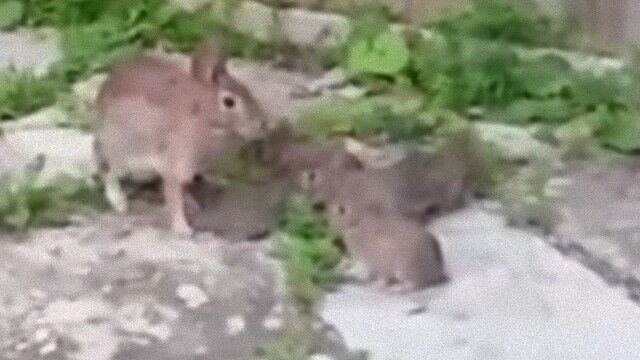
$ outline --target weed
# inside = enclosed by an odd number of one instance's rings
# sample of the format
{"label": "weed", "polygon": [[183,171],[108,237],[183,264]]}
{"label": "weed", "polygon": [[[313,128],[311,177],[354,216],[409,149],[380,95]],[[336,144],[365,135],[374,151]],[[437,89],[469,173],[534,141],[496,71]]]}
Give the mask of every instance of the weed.
{"label": "weed", "polygon": [[366,138],[376,136],[384,136],[395,142],[403,140],[417,140],[422,139],[429,135],[437,125],[437,119],[425,113],[420,112],[422,101],[419,95],[412,93],[399,93],[370,97],[354,100],[339,98],[327,98],[314,103],[306,109],[298,120],[297,125],[303,133],[318,137],[329,137],[337,135],[347,135],[359,138]]}
{"label": "weed", "polygon": [[503,202],[505,215],[508,223],[514,226],[522,227],[527,226],[537,226],[548,232],[552,230],[556,223],[559,216],[559,211],[554,195],[549,192],[549,182],[553,175],[553,171],[547,162],[539,161],[519,170],[517,174],[503,185],[500,189],[500,196]]}
{"label": "weed", "polygon": [[323,300],[325,291],[332,289],[336,286],[337,275],[335,269],[341,258],[341,251],[335,242],[335,236],[330,230],[327,222],[323,215],[314,210],[311,201],[302,195],[297,194],[291,196],[287,209],[278,227],[279,231],[275,238],[275,249],[281,263],[285,289],[288,297],[285,302],[285,318],[284,329],[277,340],[267,348],[260,351],[259,358],[271,360],[306,360],[313,348],[315,332],[313,325],[318,304]]}
{"label": "weed", "polygon": [[233,55],[260,56],[269,53],[267,44],[235,32],[226,24],[235,1],[217,1],[203,5],[200,9],[190,12],[178,7],[175,3],[165,0],[145,0],[132,3],[126,0],[103,1],[99,0],[67,1],[47,0],[35,0],[26,2],[22,24],[29,26],[49,26],[59,29],[62,35],[63,58],[52,70],[57,76],[68,82],[73,82],[97,71],[110,68],[113,64],[143,48],[160,46],[169,50],[188,51],[204,38],[217,33],[222,34],[230,45],[230,51]]}
{"label": "weed", "polygon": [[32,226],[49,225],[64,225],[68,223],[71,215],[80,211],[87,210],[88,206],[99,209],[106,209],[106,203],[100,193],[93,187],[89,185],[83,180],[61,176],[46,182],[41,181],[40,175],[44,164],[44,157],[38,157],[25,169],[25,173],[21,176],[3,175],[0,184],[0,228],[16,231],[22,231]]}
{"label": "weed", "polygon": [[66,92],[59,95],[57,105],[66,115],[58,125],[62,127],[67,127],[79,129],[87,131],[92,129],[92,112],[90,104],[80,96],[72,92]]}
{"label": "weed", "polygon": [[474,0],[471,7],[461,12],[450,11],[450,15],[443,17],[426,25],[443,34],[450,36],[468,37],[538,46],[545,45],[554,45],[561,41],[562,32],[554,31],[554,27],[550,18],[542,14],[532,1],[514,0]]}
{"label": "weed", "polygon": [[0,73],[0,115],[0,121],[11,120],[39,109],[53,104],[56,100],[58,90],[66,88],[66,85],[50,77],[39,77],[28,71],[7,71]]}

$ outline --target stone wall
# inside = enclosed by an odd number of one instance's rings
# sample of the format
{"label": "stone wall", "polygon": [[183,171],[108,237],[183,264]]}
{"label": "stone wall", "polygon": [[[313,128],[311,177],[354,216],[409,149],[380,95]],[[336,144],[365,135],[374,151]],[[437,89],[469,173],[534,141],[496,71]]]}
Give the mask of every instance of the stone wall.
{"label": "stone wall", "polygon": [[[561,22],[576,21],[582,26],[569,25],[574,29],[581,28],[585,30],[575,36],[576,45],[589,47],[595,50],[610,51],[620,50],[626,45],[631,44],[640,45],[640,0],[513,0],[522,2],[533,1],[537,2],[544,11]],[[464,7],[470,5],[475,0],[261,0],[268,3],[285,3],[290,5],[324,9],[330,11],[344,12],[353,9],[355,5],[380,4],[386,6],[396,15],[408,21],[423,21],[432,18],[445,11]]]}
{"label": "stone wall", "polygon": [[560,3],[558,10],[574,15],[578,19],[582,22],[586,37],[594,48],[598,50],[615,51],[622,49],[626,45],[640,45],[640,2],[637,0],[564,0],[559,2],[556,0],[537,0],[541,2],[551,2]]}

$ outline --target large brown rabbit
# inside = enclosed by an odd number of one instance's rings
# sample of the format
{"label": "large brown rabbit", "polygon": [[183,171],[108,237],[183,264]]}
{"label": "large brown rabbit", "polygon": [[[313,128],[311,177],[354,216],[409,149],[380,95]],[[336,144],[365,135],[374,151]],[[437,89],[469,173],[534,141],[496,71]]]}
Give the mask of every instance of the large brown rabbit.
{"label": "large brown rabbit", "polygon": [[215,42],[205,42],[192,55],[190,73],[182,66],[167,60],[151,56],[139,56],[124,63],[113,72],[101,88],[96,101],[97,121],[95,148],[107,199],[118,212],[127,212],[128,202],[119,182],[122,177],[141,179],[157,176],[163,179],[163,191],[172,229],[177,233],[191,234],[192,230],[185,215],[185,204],[194,204],[188,197],[184,187],[191,182],[195,176],[205,171],[210,159],[224,148],[225,144],[236,139],[246,140],[258,138],[265,133],[267,126],[266,117],[247,88],[236,80],[227,72],[225,58]]}

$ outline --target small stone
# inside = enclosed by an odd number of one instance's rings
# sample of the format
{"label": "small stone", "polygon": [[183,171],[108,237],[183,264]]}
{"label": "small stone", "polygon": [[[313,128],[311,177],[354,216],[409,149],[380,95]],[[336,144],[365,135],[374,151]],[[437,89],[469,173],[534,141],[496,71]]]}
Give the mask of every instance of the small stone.
{"label": "small stone", "polygon": [[81,276],[88,276],[91,272],[91,268],[86,266],[84,267],[82,267],[75,270],[75,274]]}
{"label": "small stone", "polygon": [[181,284],[177,290],[177,296],[182,300],[183,300],[188,308],[197,308],[206,303],[209,302],[209,299],[205,292],[197,286],[192,284]]}
{"label": "small stone", "polygon": [[62,248],[59,246],[57,246],[55,247],[49,251],[50,255],[57,258],[61,257],[62,253]]}
{"label": "small stone", "polygon": [[332,88],[339,85],[345,84],[348,80],[348,76],[343,69],[339,68],[335,68],[325,73],[323,76],[310,82],[305,86],[308,91],[313,93],[322,91],[323,89]]}
{"label": "small stone", "polygon": [[277,330],[281,328],[283,323],[282,319],[276,316],[269,316],[263,320],[263,327],[268,330],[273,331]]}
{"label": "small stone", "polygon": [[499,211],[501,210],[503,206],[502,205],[499,201],[487,200],[486,200],[482,202],[482,206],[485,210],[492,211]]}
{"label": "small stone", "polygon": [[50,335],[50,331],[49,329],[41,328],[37,330],[36,330],[33,337],[35,342],[38,343],[44,342]]}
{"label": "small stone", "polygon": [[333,360],[333,358],[325,354],[314,354],[309,357],[309,360]]}
{"label": "small stone", "polygon": [[246,327],[246,323],[244,317],[241,315],[237,315],[232,317],[227,318],[227,334],[231,336],[235,336],[239,334],[244,331]]}
{"label": "small stone", "polygon": [[132,336],[126,339],[136,345],[143,346],[141,347],[146,347],[150,345],[151,344],[151,340],[148,338],[140,336]]}
{"label": "small stone", "polygon": [[170,307],[161,305],[157,305],[156,304],[155,309],[163,318],[168,320],[170,321],[174,321],[178,319],[180,315],[179,312]]}
{"label": "small stone", "polygon": [[31,297],[32,298],[36,300],[43,300],[47,298],[47,293],[39,289],[35,288],[34,288],[30,290],[29,294]]}
{"label": "small stone", "polygon": [[40,348],[39,352],[41,356],[45,356],[52,353],[56,351],[58,347],[56,341],[52,341],[50,342],[41,348]]}
{"label": "small stone", "polygon": [[284,307],[282,303],[277,303],[271,310],[273,314],[283,314],[284,310]]}
{"label": "small stone", "polygon": [[119,259],[124,258],[127,254],[126,250],[122,248],[120,248],[112,254],[110,254],[110,257],[114,259]]}
{"label": "small stone", "polygon": [[621,269],[628,269],[630,266],[630,262],[626,257],[619,255],[614,257],[609,261],[611,261],[611,265],[620,270]]}
{"label": "small stone", "polygon": [[101,292],[105,295],[110,294],[113,290],[113,285],[111,284],[107,284],[102,287]]}
{"label": "small stone", "polygon": [[162,341],[166,341],[171,337],[172,333],[171,328],[166,324],[157,324],[159,325],[150,326],[147,331],[148,334]]}
{"label": "small stone", "polygon": [[341,96],[345,98],[354,100],[357,99],[364,97],[366,95],[367,91],[366,89],[352,85],[347,85],[347,86],[337,91],[337,93]]}

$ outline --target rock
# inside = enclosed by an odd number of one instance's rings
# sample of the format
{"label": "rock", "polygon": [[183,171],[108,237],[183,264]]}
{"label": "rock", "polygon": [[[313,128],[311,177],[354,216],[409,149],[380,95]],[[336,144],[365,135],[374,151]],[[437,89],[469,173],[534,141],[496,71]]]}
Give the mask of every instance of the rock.
{"label": "rock", "polygon": [[135,302],[121,307],[118,311],[117,322],[117,326],[119,330],[136,336],[145,335],[155,338],[161,341],[167,341],[173,333],[170,327],[170,322],[176,319],[177,315],[172,315],[168,318],[165,317],[166,312],[157,311],[156,306]]}
{"label": "rock", "polygon": [[106,74],[97,74],[84,81],[80,82],[73,85],[73,89],[74,93],[78,96],[84,101],[88,103],[93,103],[96,98],[101,86],[106,79],[108,75]]}
{"label": "rock", "polygon": [[65,122],[67,119],[67,113],[58,107],[56,106],[51,106],[15,120],[0,122],[0,130],[6,133],[27,130],[45,129],[54,127],[58,124]]}
{"label": "rock", "polygon": [[51,341],[39,349],[39,354],[44,357],[45,356],[54,352],[58,349],[56,341]]}
{"label": "rock", "polygon": [[60,326],[67,324],[76,324],[85,322],[90,319],[103,318],[107,318],[112,314],[112,310],[109,304],[100,300],[89,298],[84,298],[73,301],[63,300],[57,300],[48,305],[44,310],[42,314],[42,322]]}
{"label": "rock", "polygon": [[308,91],[313,93],[345,84],[349,79],[348,75],[343,69],[339,68],[334,68],[324,74],[318,78],[312,80],[306,84],[306,88]]}
{"label": "rock", "polygon": [[37,329],[33,336],[33,340],[38,343],[42,343],[43,342],[50,337],[51,333],[52,332],[48,329],[44,328]]}
{"label": "rock", "polygon": [[346,87],[337,90],[336,93],[341,96],[345,98],[354,100],[357,99],[364,97],[366,95],[367,91],[365,88],[352,85],[347,85]]}
{"label": "rock", "polygon": [[205,292],[197,286],[192,284],[181,284],[176,291],[177,296],[184,301],[186,306],[193,309],[197,308],[206,303],[209,302],[209,299]]}
{"label": "rock", "polygon": [[284,35],[288,40],[294,44],[304,46],[322,46],[331,45],[343,42],[348,36],[351,30],[350,22],[346,16],[339,15],[292,8],[280,11],[280,19]]}
{"label": "rock", "polygon": [[476,122],[474,124],[482,140],[495,146],[498,151],[501,158],[505,160],[514,162],[527,161],[538,159],[547,159],[556,157],[556,150],[551,146],[543,143],[535,139],[527,129],[519,127],[502,124],[482,122]]}
{"label": "rock", "polygon": [[241,315],[236,315],[231,317],[227,318],[227,334],[231,336],[236,336],[245,330],[246,326],[245,318]]}
{"label": "rock", "polygon": [[325,354],[314,354],[310,356],[309,360],[335,360],[334,358],[329,356]]}
{"label": "rock", "polygon": [[268,330],[273,331],[277,330],[281,328],[283,324],[283,321],[281,317],[274,315],[269,315],[268,317],[264,319],[263,323],[263,327]]}
{"label": "rock", "polygon": [[305,46],[329,45],[343,41],[348,35],[351,29],[348,18],[340,15],[293,8],[289,9],[278,10],[254,1],[244,1],[236,11],[232,25],[241,32],[252,35],[259,39],[268,40],[272,38],[274,26],[274,11],[279,11],[278,15],[281,27],[282,33],[287,40],[296,45]]}
{"label": "rock", "polygon": [[209,3],[213,1],[211,0],[170,0],[170,2],[187,11],[192,12],[198,9],[204,5]]}
{"label": "rock", "polygon": [[0,150],[4,147],[14,156],[9,170],[22,171],[25,165],[41,154],[45,155],[45,165],[41,175],[41,181],[45,182],[60,175],[89,179],[97,170],[93,154],[93,135],[74,129],[45,128],[18,131],[4,134],[4,138],[0,139]]}
{"label": "rock", "polygon": [[20,71],[29,70],[33,70],[38,75],[44,75],[48,70],[49,66],[61,57],[59,42],[52,31],[37,30],[29,30],[23,29],[17,32],[0,32],[0,66],[0,70],[9,68],[13,68]]}
{"label": "rock", "polygon": [[254,1],[243,1],[235,11],[232,23],[235,29],[243,33],[252,35],[258,39],[265,40],[270,40],[273,32],[273,12],[272,8]]}
{"label": "rock", "polygon": [[268,63],[261,63],[237,59],[233,59],[228,62],[229,72],[235,76],[250,89],[258,102],[268,115],[272,122],[273,127],[283,119],[295,119],[297,116],[299,102],[292,98],[292,94],[298,91],[302,88],[305,89],[309,79],[306,75],[273,68],[272,64]]}

